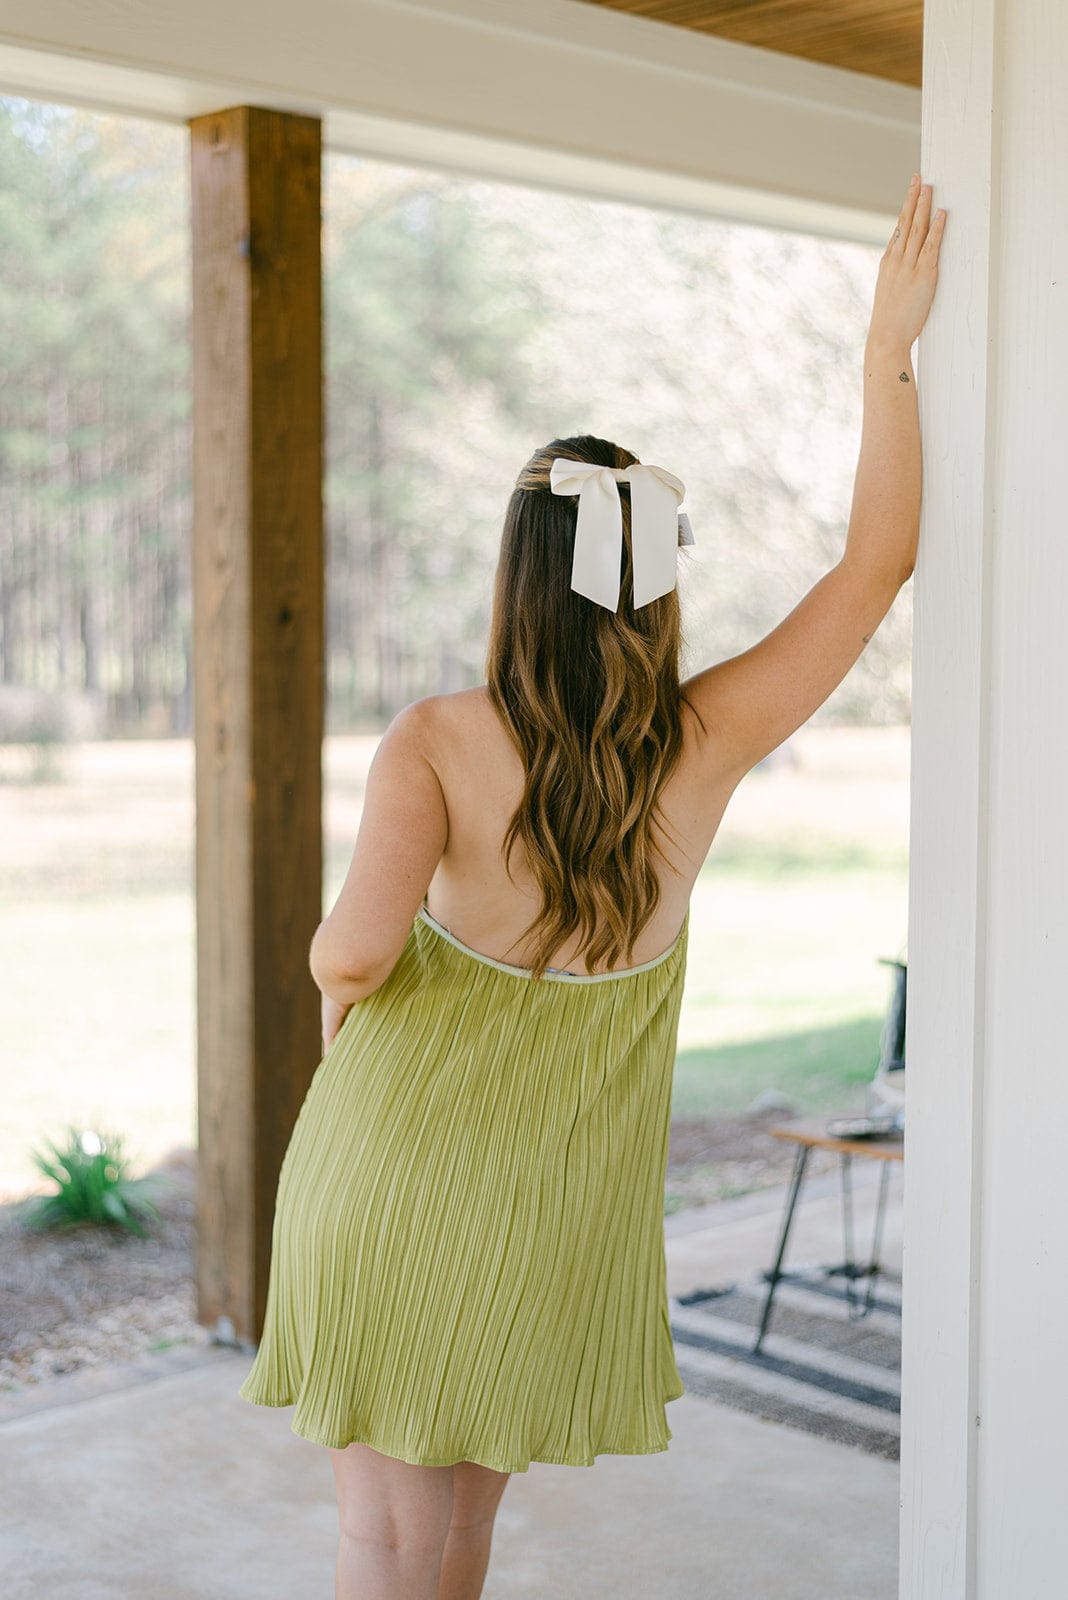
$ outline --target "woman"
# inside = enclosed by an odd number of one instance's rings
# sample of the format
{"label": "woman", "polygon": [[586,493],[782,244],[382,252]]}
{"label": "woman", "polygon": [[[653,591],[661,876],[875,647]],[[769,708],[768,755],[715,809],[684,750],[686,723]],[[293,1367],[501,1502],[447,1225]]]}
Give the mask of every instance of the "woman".
{"label": "woman", "polygon": [[482,1593],[495,1512],[509,1476],[535,1460],[591,1466],[597,1453],[648,1453],[668,1448],[664,1404],[682,1393],[668,1324],[662,1218],[671,1083],[691,889],[740,778],[817,710],[855,662],[914,568],[922,470],[911,349],[932,304],[945,217],[915,177],[880,266],[865,356],[863,436],[845,552],[780,625],[750,649],[679,684],[679,608],[674,576],[680,480],[593,436],[557,441],[535,453],[518,478],[505,518],[485,686],[414,703],[393,720],[375,755],[351,866],[337,902],[313,938],[309,965],[323,996],[323,1057],[302,1108],[280,1173],[266,1326],[241,1395],[255,1403],[296,1406],[292,1430],[331,1449],[340,1509],[336,1600],[474,1600]]}

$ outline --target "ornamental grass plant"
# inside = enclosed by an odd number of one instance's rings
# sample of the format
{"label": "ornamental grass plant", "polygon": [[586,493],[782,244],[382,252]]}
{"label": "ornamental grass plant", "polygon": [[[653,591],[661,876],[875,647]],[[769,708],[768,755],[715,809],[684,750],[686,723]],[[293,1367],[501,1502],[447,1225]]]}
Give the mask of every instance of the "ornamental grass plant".
{"label": "ornamental grass plant", "polygon": [[148,1232],[148,1225],[160,1219],[154,1201],[160,1191],[159,1179],[151,1175],[131,1178],[123,1137],[116,1133],[103,1133],[70,1125],[64,1145],[45,1140],[47,1150],[33,1150],[30,1156],[36,1168],[57,1185],[55,1193],[34,1197],[25,1204],[24,1221],[30,1229],[63,1229],[87,1223],[121,1228],[144,1237]]}

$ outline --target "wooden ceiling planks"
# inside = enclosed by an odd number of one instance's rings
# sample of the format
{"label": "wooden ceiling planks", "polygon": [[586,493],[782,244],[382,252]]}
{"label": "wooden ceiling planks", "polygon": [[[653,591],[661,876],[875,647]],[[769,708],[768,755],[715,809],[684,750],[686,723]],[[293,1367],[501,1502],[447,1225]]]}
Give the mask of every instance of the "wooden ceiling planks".
{"label": "wooden ceiling planks", "polygon": [[921,85],[923,14],[922,0],[579,0],[751,45],[766,48],[917,87]]}

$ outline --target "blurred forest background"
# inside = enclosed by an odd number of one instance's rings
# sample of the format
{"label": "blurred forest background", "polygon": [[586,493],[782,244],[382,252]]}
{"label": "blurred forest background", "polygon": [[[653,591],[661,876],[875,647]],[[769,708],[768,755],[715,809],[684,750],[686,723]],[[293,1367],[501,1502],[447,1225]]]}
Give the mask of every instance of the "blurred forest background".
{"label": "blurred forest background", "polygon": [[[324,190],[329,729],[373,732],[410,699],[480,682],[500,523],[516,473],[534,446],[577,432],[608,437],[682,477],[697,544],[682,564],[688,671],[746,648],[777,623],[842,552],[859,438],[862,351],[879,255],[874,249],[328,154]],[[0,737],[187,735],[191,727],[191,370],[187,149],[184,128],[0,99]],[[911,586],[906,586],[861,659],[813,721],[896,725],[908,721]]]}

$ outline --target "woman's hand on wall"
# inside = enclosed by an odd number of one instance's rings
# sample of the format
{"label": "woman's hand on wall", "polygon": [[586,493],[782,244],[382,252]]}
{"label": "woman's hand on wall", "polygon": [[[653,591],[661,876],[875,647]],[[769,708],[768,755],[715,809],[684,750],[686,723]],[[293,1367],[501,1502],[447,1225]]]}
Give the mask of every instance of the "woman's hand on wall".
{"label": "woman's hand on wall", "polygon": [[919,175],[914,175],[893,234],[880,261],[868,338],[870,343],[907,355],[927,319],[937,285],[939,254],[947,213],[941,208],[932,215],[932,186],[921,183]]}

